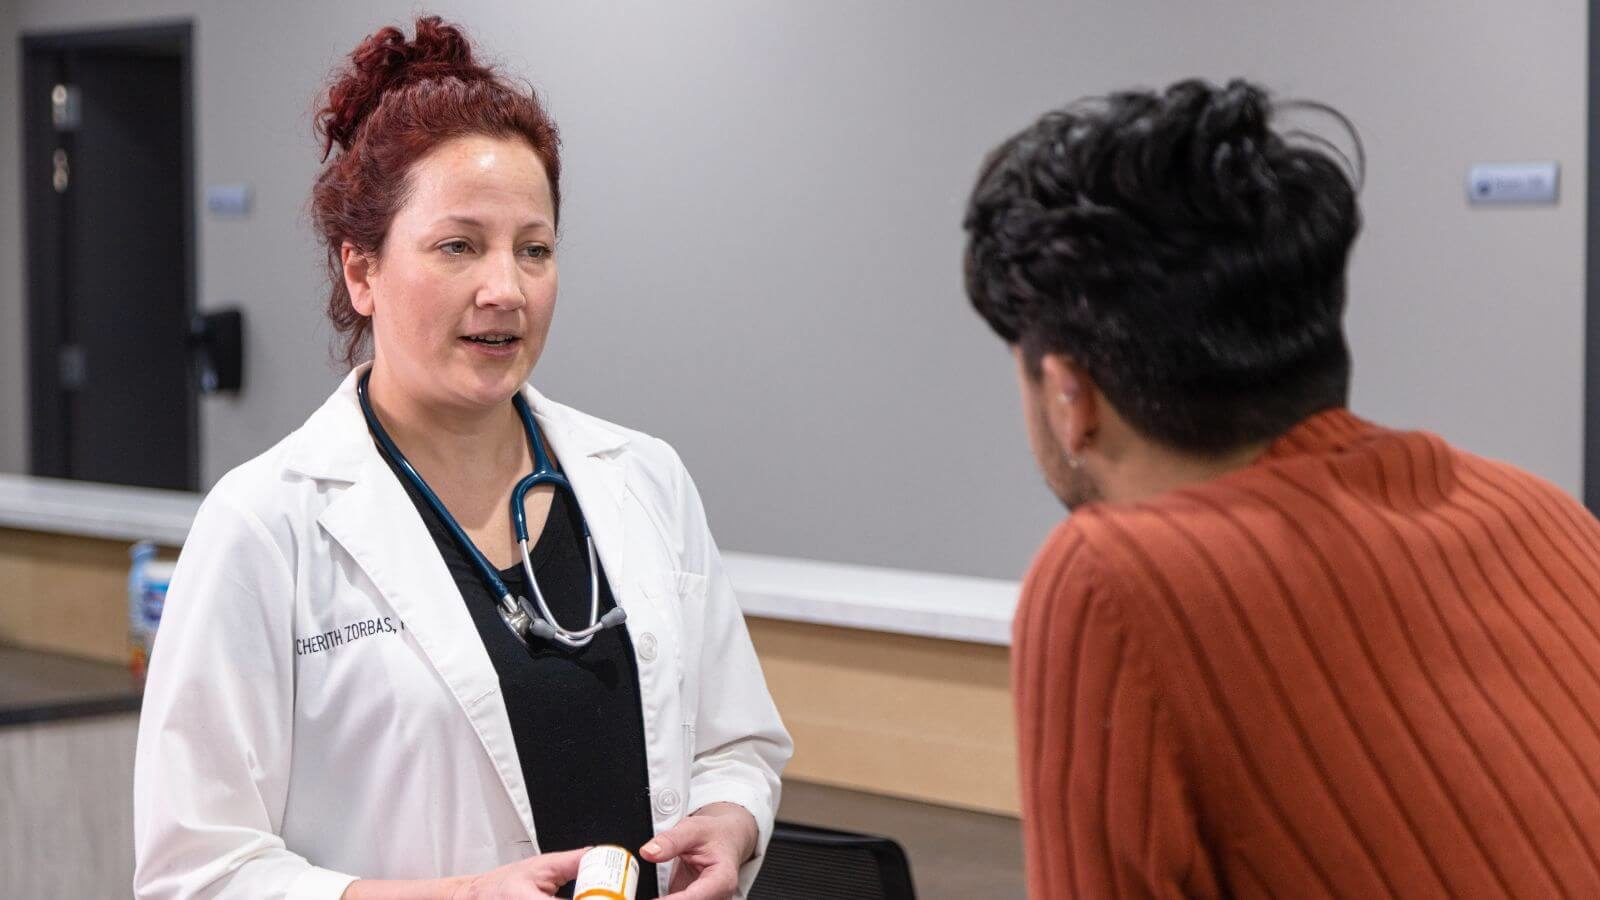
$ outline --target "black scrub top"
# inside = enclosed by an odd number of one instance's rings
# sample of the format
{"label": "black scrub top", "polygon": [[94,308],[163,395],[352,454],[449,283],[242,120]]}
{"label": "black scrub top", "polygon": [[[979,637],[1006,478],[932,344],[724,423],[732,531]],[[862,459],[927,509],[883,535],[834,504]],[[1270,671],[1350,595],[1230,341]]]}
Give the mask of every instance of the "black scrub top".
{"label": "black scrub top", "polygon": [[[535,638],[526,647],[501,619],[496,598],[440,518],[387,454],[383,454],[420,513],[461,593],[497,673],[533,813],[541,851],[552,852],[599,844],[617,844],[635,852],[654,835],[638,672],[626,624],[601,630],[587,646],[577,650]],[[545,600],[563,627],[574,630],[589,625],[590,582],[587,551],[578,508],[566,491],[557,489],[544,527],[530,555]],[[637,900],[658,897],[655,866],[641,858]],[[514,595],[533,599],[520,563],[499,573]],[[609,584],[600,566],[600,616],[616,606]],[[570,884],[559,896],[570,896]]]}

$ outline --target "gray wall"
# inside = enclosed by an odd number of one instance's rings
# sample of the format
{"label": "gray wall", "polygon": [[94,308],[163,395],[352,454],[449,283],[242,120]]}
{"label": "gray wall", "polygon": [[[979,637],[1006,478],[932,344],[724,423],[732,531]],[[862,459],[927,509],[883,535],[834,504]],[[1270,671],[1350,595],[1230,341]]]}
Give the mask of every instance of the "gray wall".
{"label": "gray wall", "polygon": [[[1340,106],[1360,124],[1370,155],[1365,234],[1355,257],[1349,322],[1357,360],[1356,410],[1389,423],[1430,428],[1476,451],[1518,462],[1575,493],[1581,488],[1582,279],[1587,5],[1565,2],[1170,3],[1148,0],[1060,3],[526,3],[436,3],[548,96],[566,137],[563,294],[552,346],[534,380],[553,397],[673,440],[696,474],[724,547],[757,552],[999,576],[1016,575],[1058,512],[1039,484],[1023,441],[1009,359],[966,306],[958,284],[959,212],[983,151],[1047,107],[1087,93],[1196,75],[1245,75]],[[197,25],[199,176],[204,183],[248,181],[257,187],[257,211],[245,222],[201,218],[201,304],[246,306],[250,330],[249,390],[238,400],[207,400],[203,415],[207,481],[290,430],[336,381],[318,308],[322,289],[303,204],[316,164],[308,117],[320,78],[365,32],[412,12],[412,2],[290,3],[22,0],[17,14],[23,29],[93,26],[181,15]],[[1472,161],[1554,158],[1564,165],[1564,201],[1556,208],[1484,212],[1464,206],[1463,173]],[[10,241],[0,259],[0,312],[13,359],[20,282]],[[0,412],[10,428],[21,396],[8,385]],[[8,431],[2,460],[20,464],[20,441]]]}

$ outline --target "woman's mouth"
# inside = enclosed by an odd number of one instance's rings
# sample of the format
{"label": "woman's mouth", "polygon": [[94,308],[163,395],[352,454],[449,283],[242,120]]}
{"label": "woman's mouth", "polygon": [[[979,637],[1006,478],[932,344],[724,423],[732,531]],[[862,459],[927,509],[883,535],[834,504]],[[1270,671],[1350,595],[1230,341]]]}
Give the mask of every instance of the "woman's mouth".
{"label": "woman's mouth", "polygon": [[515,334],[507,333],[485,333],[464,336],[459,339],[466,343],[475,351],[486,354],[499,357],[514,355],[517,351],[521,338]]}

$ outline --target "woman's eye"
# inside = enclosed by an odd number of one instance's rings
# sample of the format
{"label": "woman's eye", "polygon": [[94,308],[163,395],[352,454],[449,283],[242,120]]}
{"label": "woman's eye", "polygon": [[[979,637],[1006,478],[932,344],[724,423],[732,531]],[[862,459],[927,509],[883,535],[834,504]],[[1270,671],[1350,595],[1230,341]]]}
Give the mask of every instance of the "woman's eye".
{"label": "woman's eye", "polygon": [[447,255],[452,256],[460,255],[466,252],[470,248],[465,240],[458,239],[445,242],[439,245],[439,249]]}
{"label": "woman's eye", "polygon": [[534,244],[523,248],[524,255],[531,259],[540,260],[546,259],[552,255],[552,251],[550,247],[540,244]]}

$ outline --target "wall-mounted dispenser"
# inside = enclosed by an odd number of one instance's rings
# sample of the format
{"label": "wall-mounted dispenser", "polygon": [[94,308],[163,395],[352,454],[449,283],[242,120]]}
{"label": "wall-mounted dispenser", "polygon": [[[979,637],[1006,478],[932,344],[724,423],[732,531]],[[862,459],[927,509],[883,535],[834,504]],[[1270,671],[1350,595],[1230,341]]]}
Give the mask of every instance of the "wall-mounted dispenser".
{"label": "wall-mounted dispenser", "polygon": [[192,318],[188,340],[201,393],[208,394],[224,391],[238,392],[242,387],[243,323],[241,310],[230,309],[197,314]]}

